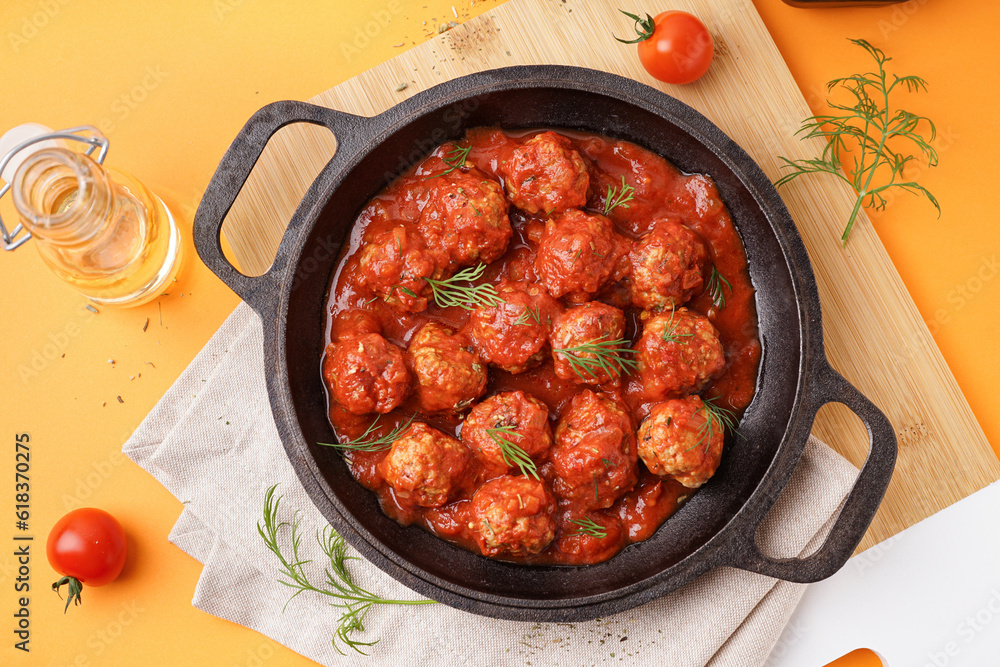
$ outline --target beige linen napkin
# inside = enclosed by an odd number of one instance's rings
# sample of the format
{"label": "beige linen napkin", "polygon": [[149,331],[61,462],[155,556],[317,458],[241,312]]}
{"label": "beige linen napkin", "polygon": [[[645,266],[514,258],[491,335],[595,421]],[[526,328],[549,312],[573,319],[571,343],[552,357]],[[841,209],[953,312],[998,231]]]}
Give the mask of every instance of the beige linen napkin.
{"label": "beige linen napkin", "polygon": [[[205,565],[192,598],[196,608],[253,629],[324,665],[418,664],[447,665],[590,665],[620,663],[643,665],[750,667],[763,664],[802,594],[803,586],[729,568],[711,571],[680,590],[641,607],[596,621],[569,624],[503,621],[469,614],[444,605],[376,607],[368,616],[363,641],[379,640],[369,656],[337,654],[331,643],[340,613],[318,594],[302,593],[283,610],[291,590],[277,583],[277,563],[257,533],[266,489],[277,482],[284,497],[280,518],[288,520],[297,508],[303,520],[303,557],[315,559],[314,581],[322,581],[323,554],[311,537],[325,522],[299,483],[285,455],[270,413],[264,378],[261,322],[249,307],[241,303],[125,444],[122,451],[155,477],[186,506],[169,536],[172,542]],[[819,544],[858,471],[818,440],[811,439],[792,479],[762,528],[760,537],[766,553],[785,557],[810,552]],[[359,584],[388,599],[418,599],[417,595],[362,559],[352,563]]]}

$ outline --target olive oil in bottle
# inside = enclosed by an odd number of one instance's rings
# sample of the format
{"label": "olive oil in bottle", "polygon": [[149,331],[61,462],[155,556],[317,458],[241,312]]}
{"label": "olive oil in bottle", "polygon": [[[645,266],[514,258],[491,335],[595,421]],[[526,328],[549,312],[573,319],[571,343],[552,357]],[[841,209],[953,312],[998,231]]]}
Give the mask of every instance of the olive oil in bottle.
{"label": "olive oil in bottle", "polygon": [[147,302],[160,294],[174,277],[180,264],[181,244],[177,223],[163,202],[132,176],[103,166],[89,156],[60,146],[36,150],[23,160],[14,177],[12,187],[13,200],[24,227],[32,236],[43,260],[57,275],[95,303],[107,305],[132,306]]}

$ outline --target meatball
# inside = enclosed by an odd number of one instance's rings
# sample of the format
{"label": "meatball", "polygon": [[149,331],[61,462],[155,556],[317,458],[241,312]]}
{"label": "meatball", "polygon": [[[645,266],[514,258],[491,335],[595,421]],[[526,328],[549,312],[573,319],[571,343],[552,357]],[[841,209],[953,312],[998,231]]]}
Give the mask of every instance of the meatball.
{"label": "meatball", "polygon": [[714,474],[721,460],[724,438],[724,426],[696,394],[682,399],[673,399],[656,405],[638,430],[638,452],[648,469],[655,474],[662,476],[671,476],[688,488],[698,488]]}
{"label": "meatball", "polygon": [[374,233],[365,243],[359,255],[359,272],[361,285],[386,302],[411,312],[418,312],[426,309],[429,286],[426,278],[440,279],[443,274],[434,257],[428,250],[424,240],[418,233],[407,227],[398,226],[393,228]]}
{"label": "meatball", "polygon": [[374,315],[368,311],[357,309],[351,309],[338,312],[331,323],[331,341],[336,342],[351,337],[372,333],[382,334],[382,326]]}
{"label": "meatball", "polygon": [[501,166],[509,198],[516,207],[530,214],[543,213],[547,215],[586,205],[589,177],[585,161],[567,138],[549,130],[537,135],[513,151],[510,157]]}
{"label": "meatball", "polygon": [[471,502],[469,528],[484,556],[525,556],[539,553],[551,543],[555,536],[556,522],[553,516],[557,504],[543,481],[521,476],[517,477],[507,475],[496,478],[482,485],[475,493]]}
{"label": "meatball", "polygon": [[609,280],[619,280],[627,274],[628,266],[627,258],[630,242],[615,232],[613,223],[606,217],[577,210],[571,210],[547,221],[545,230],[540,241],[535,261],[535,269],[549,293],[557,298],[567,295],[577,299],[581,293],[594,294]]}
{"label": "meatball", "polygon": [[575,396],[560,420],[555,431],[555,443],[551,452],[551,458],[556,475],[552,486],[559,496],[579,502],[585,510],[610,507],[618,498],[632,489],[638,480],[638,459],[633,428],[629,415],[624,407],[609,397],[585,390]]}
{"label": "meatball", "polygon": [[[561,379],[590,384],[618,383],[621,369],[612,362],[580,347],[588,343],[617,341],[623,338],[625,322],[624,314],[621,310],[596,301],[591,301],[566,311],[555,320],[552,335],[552,342],[555,373]],[[618,357],[631,360],[631,354],[618,353]],[[628,347],[628,342],[613,347]],[[570,358],[577,361],[571,364]]]}
{"label": "meatball", "polygon": [[484,360],[513,374],[521,373],[540,364],[547,356],[549,333],[553,319],[561,310],[561,306],[538,285],[505,283],[497,290],[504,302],[492,307],[480,307],[472,312],[466,330],[475,347]]}
{"label": "meatball", "polygon": [[487,264],[502,256],[513,233],[507,213],[508,206],[501,185],[476,168],[457,170],[433,178],[428,200],[421,212],[417,226],[438,266],[453,269],[481,262]]}
{"label": "meatball", "polygon": [[464,409],[485,392],[487,376],[485,366],[467,338],[435,322],[428,322],[413,336],[406,354],[406,362],[416,380],[416,391],[421,410],[425,412],[459,411]]}
{"label": "meatball", "polygon": [[496,394],[474,406],[468,414],[461,431],[461,438],[477,458],[505,472],[517,463],[504,455],[497,439],[502,438],[523,450],[529,457],[536,458],[545,454],[552,445],[552,434],[548,419],[548,408],[543,402],[521,391],[515,391]]}
{"label": "meatball", "polygon": [[[582,560],[588,564],[592,564],[605,561],[616,555],[623,545],[623,532],[622,521],[616,516],[600,512],[588,514],[582,517],[571,517],[562,524],[562,533],[558,540],[556,548],[561,555],[571,557],[575,560]],[[605,536],[599,537],[594,531],[599,531]],[[584,530],[587,525],[591,530]]]}
{"label": "meatball", "polygon": [[441,507],[462,486],[471,455],[467,447],[458,440],[425,424],[417,422],[410,425],[392,445],[387,455],[378,465],[378,471],[394,491],[396,499],[403,504],[410,504],[423,507]]}
{"label": "meatball", "polygon": [[726,208],[711,177],[701,174],[686,175],[654,152],[626,141],[614,141],[599,140],[601,143],[578,142],[585,157],[609,153],[615,155],[615,167],[612,171],[594,170],[591,176],[591,188],[598,196],[592,203],[604,206],[609,187],[619,191],[622,177],[634,188],[633,198],[628,201],[628,207],[618,206],[611,211],[610,217],[635,229],[642,229],[662,211],[666,197],[674,210],[684,210],[692,223],[707,223],[715,219]]}
{"label": "meatball", "polygon": [[328,346],[325,353],[323,372],[328,387],[334,398],[349,412],[359,415],[375,412],[388,413],[400,405],[409,393],[411,376],[405,364],[402,350],[375,332],[344,338]]}
{"label": "meatball", "polygon": [[639,372],[647,396],[654,401],[700,392],[709,381],[721,375],[725,367],[725,353],[715,328],[707,318],[684,307],[650,318],[645,324],[643,333],[636,345]]}
{"label": "meatball", "polygon": [[635,243],[629,255],[630,270],[629,283],[632,304],[640,308],[658,310],[677,307],[685,303],[703,287],[703,273],[707,259],[707,252],[704,244],[697,234],[678,222],[671,220],[663,220],[656,222],[652,230]]}

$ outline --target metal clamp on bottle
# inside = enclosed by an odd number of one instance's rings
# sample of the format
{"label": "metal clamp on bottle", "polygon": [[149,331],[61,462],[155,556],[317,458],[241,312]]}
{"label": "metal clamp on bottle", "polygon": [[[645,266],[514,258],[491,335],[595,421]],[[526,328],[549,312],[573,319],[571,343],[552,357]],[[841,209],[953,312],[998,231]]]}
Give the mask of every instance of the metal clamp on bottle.
{"label": "metal clamp on bottle", "polygon": [[[4,250],[13,250],[31,238],[43,262],[59,277],[96,304],[134,307],[161,294],[177,272],[182,249],[180,235],[175,219],[162,200],[131,175],[103,164],[110,142],[97,128],[87,125],[56,132],[39,124],[24,124],[0,136],[0,176],[6,183],[0,191],[0,197],[10,191],[21,223],[11,230],[0,220]],[[84,143],[84,151],[75,150],[69,142]]]}
{"label": "metal clamp on bottle", "polygon": [[[32,137],[19,143],[0,159],[0,175],[14,161],[20,152],[32,146],[46,141],[65,140],[77,141],[88,146],[83,154],[90,156],[97,150],[98,154],[94,159],[99,164],[103,164],[109,148],[109,140],[95,127],[88,125],[84,125],[68,129],[47,133]],[[2,238],[4,250],[11,251],[17,248],[31,238],[31,234],[25,229],[23,224],[19,223],[12,230],[8,231],[0,215],[0,234]],[[0,200],[12,188],[14,168],[10,177],[0,189]]]}

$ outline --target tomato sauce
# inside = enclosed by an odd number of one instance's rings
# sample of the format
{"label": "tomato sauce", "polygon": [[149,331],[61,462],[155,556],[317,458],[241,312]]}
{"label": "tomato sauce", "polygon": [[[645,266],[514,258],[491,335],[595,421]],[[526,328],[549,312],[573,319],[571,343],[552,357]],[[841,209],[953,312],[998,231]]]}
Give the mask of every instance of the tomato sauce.
{"label": "tomato sauce", "polygon": [[[560,130],[587,161],[591,181],[587,209],[603,214],[603,198],[609,187],[618,187],[624,178],[635,187],[634,198],[608,215],[621,235],[634,240],[649,230],[651,221],[668,218],[681,222],[702,237],[711,261],[732,287],[724,288],[725,306],[717,307],[707,290],[687,303],[686,308],[706,316],[716,328],[725,351],[725,373],[699,392],[740,415],[753,398],[761,353],[754,298],[742,242],[710,176],[682,173],[662,157],[631,143],[592,134]],[[456,144],[445,144],[374,197],[358,217],[334,273],[328,298],[327,342],[360,325],[348,314],[363,311],[380,327],[384,338],[405,349],[418,328],[433,320],[460,331],[469,319],[469,312],[458,307],[440,308],[432,302],[424,312],[405,312],[358,287],[359,256],[365,234],[416,221],[429,196],[428,176],[448,168],[446,157]],[[693,492],[673,479],[654,476],[640,463],[639,483],[610,507],[585,513],[607,529],[604,539],[582,534],[568,518],[582,513],[570,503],[560,500],[555,540],[540,554],[509,559],[517,562],[580,565],[607,560],[627,545],[649,538]],[[470,531],[469,500],[477,485],[486,482],[491,472],[475,465],[459,498],[440,508],[421,508],[398,498],[379,473],[379,464],[387,452],[346,452],[349,468],[360,484],[378,494],[385,513],[405,525],[416,524],[471,551],[479,552]],[[486,396],[519,389],[546,403],[553,428],[574,395],[590,387],[556,377],[552,358],[516,376],[490,365]],[[504,255],[487,266],[482,282],[498,283],[502,279],[538,282],[533,263],[539,237],[545,227],[545,214],[530,215],[511,207],[510,220],[514,232]],[[539,130],[511,132],[493,128],[470,129],[460,145],[470,147],[467,160],[486,174],[502,181],[498,168],[519,145]],[[638,372],[631,372],[619,383],[599,388],[626,405],[636,428],[655,404],[645,398]],[[620,284],[610,285],[593,298],[622,309],[626,316],[625,337],[634,343],[641,332],[641,312],[630,304]],[[329,419],[341,440],[356,438],[370,426],[375,415],[353,416],[330,399]],[[393,412],[381,418],[374,433],[385,434],[417,412],[416,399],[411,395]],[[418,415],[417,419],[458,438],[463,416],[450,414]],[[555,474],[551,462],[542,460],[537,470],[550,484]],[[738,438],[727,435],[727,447],[740,447]]]}

